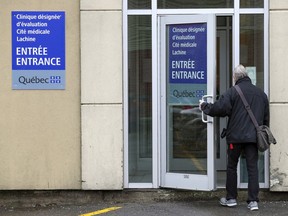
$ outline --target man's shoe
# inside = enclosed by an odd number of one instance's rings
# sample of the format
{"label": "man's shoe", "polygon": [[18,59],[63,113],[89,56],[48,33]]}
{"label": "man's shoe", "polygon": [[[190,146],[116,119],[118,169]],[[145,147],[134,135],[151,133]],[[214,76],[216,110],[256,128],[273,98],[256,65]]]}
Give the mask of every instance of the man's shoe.
{"label": "man's shoe", "polygon": [[224,206],[232,207],[237,205],[237,203],[236,199],[231,199],[227,200],[227,199],[223,197],[223,198],[220,199],[220,203],[223,207]]}
{"label": "man's shoe", "polygon": [[251,201],[248,205],[247,207],[252,211],[260,209],[258,207],[258,203],[255,201]]}

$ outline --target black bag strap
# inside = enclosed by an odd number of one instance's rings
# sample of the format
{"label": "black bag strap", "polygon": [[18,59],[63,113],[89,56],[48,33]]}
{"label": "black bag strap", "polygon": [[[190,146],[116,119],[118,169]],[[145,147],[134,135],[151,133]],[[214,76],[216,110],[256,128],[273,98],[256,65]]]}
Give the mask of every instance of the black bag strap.
{"label": "black bag strap", "polygon": [[248,104],[246,99],[241,89],[238,85],[236,85],[234,86],[236,90],[240,96],[242,100],[242,101],[244,104],[245,108],[247,111],[256,129],[258,130],[259,127],[258,122],[257,122],[255,117],[251,109],[249,104]]}

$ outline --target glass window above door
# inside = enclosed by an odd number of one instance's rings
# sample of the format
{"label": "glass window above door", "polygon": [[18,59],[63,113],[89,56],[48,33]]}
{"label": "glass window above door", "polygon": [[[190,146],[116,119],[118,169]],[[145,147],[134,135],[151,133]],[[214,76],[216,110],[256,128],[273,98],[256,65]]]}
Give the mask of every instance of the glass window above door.
{"label": "glass window above door", "polygon": [[240,3],[240,8],[263,8],[264,6],[264,0],[241,0]]}
{"label": "glass window above door", "polygon": [[166,9],[193,8],[233,8],[234,6],[234,0],[200,0],[202,1],[196,0],[158,0],[158,8],[161,9]]}
{"label": "glass window above door", "polygon": [[[152,1],[157,1],[158,8],[161,9],[186,9],[213,8],[233,8],[234,6],[234,1],[237,1],[235,0],[200,0],[202,1],[196,0],[128,0],[128,9],[151,9]],[[264,8],[264,0],[240,0],[240,8]]]}
{"label": "glass window above door", "polygon": [[128,0],[128,9],[151,9],[151,0]]}

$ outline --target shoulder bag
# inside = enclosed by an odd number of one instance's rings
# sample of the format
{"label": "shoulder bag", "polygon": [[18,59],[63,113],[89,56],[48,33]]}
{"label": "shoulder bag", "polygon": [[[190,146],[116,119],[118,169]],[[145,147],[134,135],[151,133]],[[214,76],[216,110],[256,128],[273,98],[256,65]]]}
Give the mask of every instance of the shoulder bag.
{"label": "shoulder bag", "polygon": [[236,85],[234,86],[241,98],[243,103],[244,103],[245,108],[247,111],[256,129],[257,137],[257,143],[258,149],[260,152],[264,152],[265,151],[269,148],[271,143],[275,144],[277,143],[269,127],[265,125],[263,125],[259,126],[251,109],[241,89],[238,85]]}

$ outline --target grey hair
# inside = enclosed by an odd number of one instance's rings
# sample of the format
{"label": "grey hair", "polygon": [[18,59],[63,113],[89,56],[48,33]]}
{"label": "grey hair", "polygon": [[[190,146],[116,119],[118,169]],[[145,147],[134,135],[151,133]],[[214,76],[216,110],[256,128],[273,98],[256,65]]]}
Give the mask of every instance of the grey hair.
{"label": "grey hair", "polygon": [[239,64],[241,65],[236,66],[233,72],[234,80],[236,83],[237,81],[238,80],[242,78],[247,77],[248,77],[248,75],[246,71],[246,69],[243,65]]}

